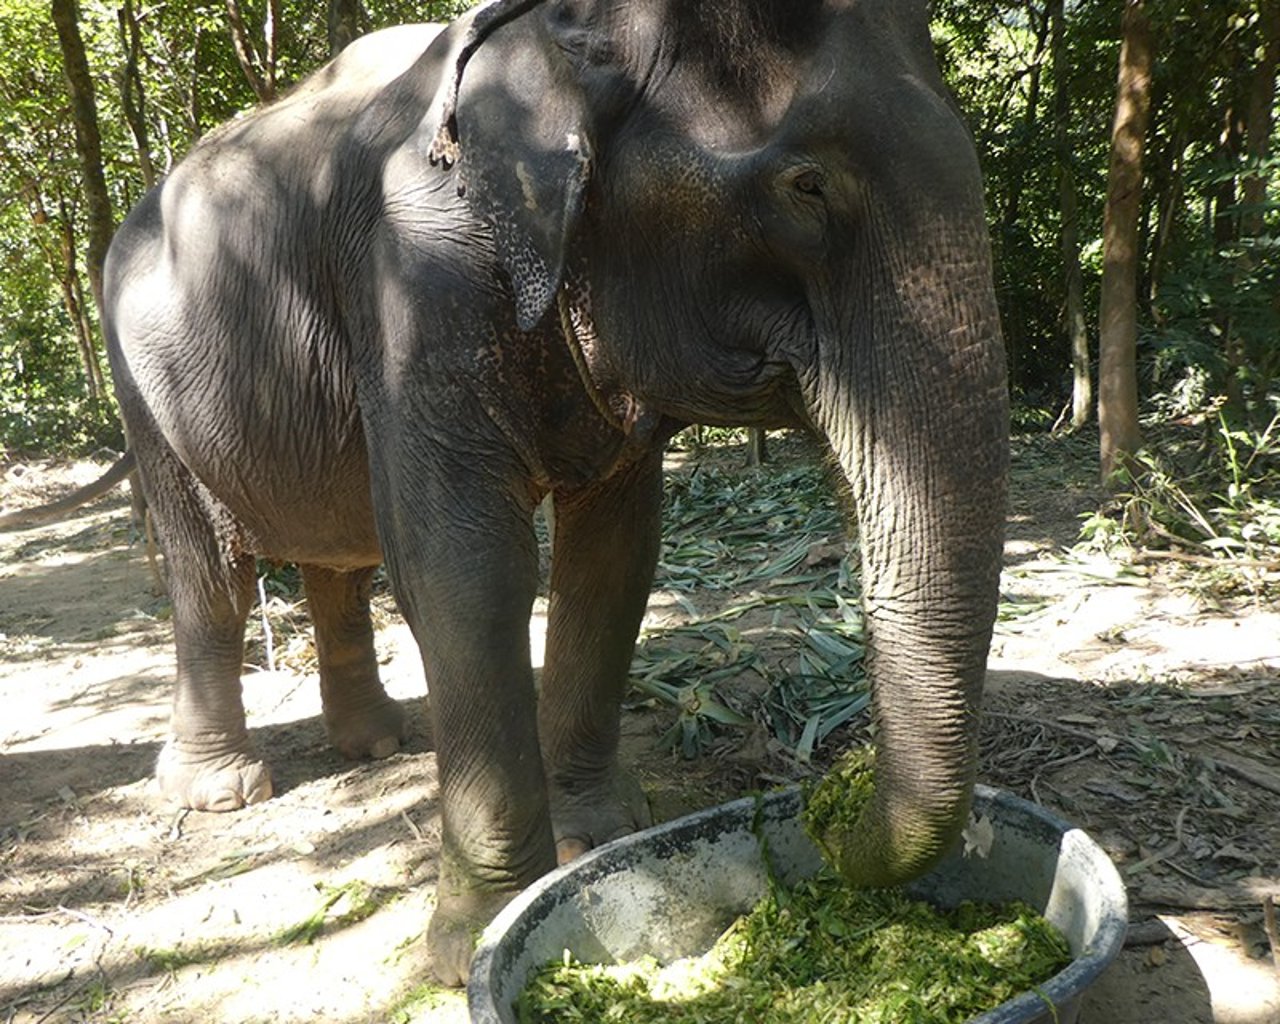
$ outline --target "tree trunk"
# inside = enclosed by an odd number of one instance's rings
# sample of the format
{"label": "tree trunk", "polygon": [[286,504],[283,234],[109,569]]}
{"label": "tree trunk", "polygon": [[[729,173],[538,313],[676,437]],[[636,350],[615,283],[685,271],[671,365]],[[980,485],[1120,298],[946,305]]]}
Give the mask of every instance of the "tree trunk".
{"label": "tree trunk", "polygon": [[101,398],[105,389],[102,372],[97,358],[92,327],[85,306],[77,265],[74,231],[71,220],[64,208],[61,226],[60,249],[61,264],[59,278],[66,311],[74,327],[90,398],[95,401]]}
{"label": "tree trunk", "polygon": [[[1214,207],[1213,230],[1214,241],[1219,249],[1231,246],[1239,237],[1239,201],[1236,178],[1232,175],[1224,175],[1214,189]],[[1220,161],[1224,167],[1235,167],[1239,164],[1243,146],[1245,128],[1236,104],[1232,103],[1224,113],[1219,141]]]}
{"label": "tree trunk", "polygon": [[360,35],[361,10],[359,0],[328,0],[328,39],[331,58],[336,55]]}
{"label": "tree trunk", "polygon": [[1099,418],[1101,475],[1104,481],[1110,481],[1116,469],[1126,465],[1141,446],[1136,373],[1138,246],[1143,178],[1143,154],[1150,109],[1153,45],[1143,0],[1125,0],[1117,89],[1104,220],[1100,318]]}
{"label": "tree trunk", "polygon": [[64,72],[72,105],[77,150],[80,160],[87,214],[86,268],[96,306],[102,311],[102,272],[106,255],[114,230],[114,219],[103,168],[102,151],[94,88],[79,27],[75,0],[51,0],[52,19],[57,30],[63,61]]}
{"label": "tree trunk", "polygon": [[1267,192],[1267,176],[1262,167],[1269,153],[1273,125],[1276,90],[1277,65],[1280,61],[1280,0],[1260,0],[1260,27],[1263,37],[1261,57],[1250,79],[1245,130],[1245,150],[1250,170],[1242,184],[1244,208],[1241,223],[1241,235],[1252,238],[1263,233]]}
{"label": "tree trunk", "polygon": [[[1029,146],[1036,133],[1040,102],[1042,75],[1049,25],[1048,14],[1037,23],[1036,3],[1030,2],[1023,7],[1035,34],[1035,46],[1027,74],[1026,102],[1019,124],[1014,128],[1015,145]],[[1026,374],[1025,366],[1028,347],[1028,316],[1020,289],[1011,288],[1001,301],[1011,382],[1015,391],[1024,385]],[[1028,160],[1013,161],[997,234],[1006,265],[1017,260],[1017,253],[1026,243],[1027,231],[1020,228],[1021,202],[1024,193]],[[1016,93],[1016,87],[1010,87],[1010,94]]]}
{"label": "tree trunk", "polygon": [[244,20],[238,0],[225,0],[233,46],[239,63],[251,88],[260,102],[271,102],[276,96],[276,31],[278,20],[278,0],[269,0],[264,25],[265,52],[260,56]]}
{"label": "tree trunk", "polygon": [[1164,183],[1153,199],[1157,207],[1156,223],[1152,238],[1147,295],[1151,316],[1156,323],[1163,321],[1158,305],[1163,266],[1184,201],[1184,180],[1183,167],[1187,146],[1183,129],[1174,129],[1165,149],[1162,164],[1169,169],[1162,175]]}
{"label": "tree trunk", "polygon": [[1055,148],[1059,165],[1059,189],[1061,224],[1060,245],[1064,276],[1064,324],[1071,355],[1073,385],[1070,430],[1081,430],[1092,415],[1093,397],[1088,339],[1084,308],[1082,271],[1080,265],[1078,210],[1072,154],[1068,132],[1070,117],[1069,67],[1066,58],[1063,0],[1050,0],[1046,14],[1051,30],[1051,47],[1054,87]]}
{"label": "tree trunk", "polygon": [[[1053,0],[1039,25],[1035,24],[1035,4],[1027,4],[1027,16],[1035,30],[1035,45],[1029,71],[1026,103],[1021,126],[1015,130],[1015,137],[1020,136],[1028,145],[1036,131],[1040,101],[1042,74],[1046,45],[1049,38]],[[1009,237],[1019,221],[1027,167],[1026,160],[1017,160],[1013,164],[1002,220],[1002,236]]]}
{"label": "tree trunk", "polygon": [[[1224,414],[1233,422],[1239,419],[1244,407],[1243,377],[1244,360],[1243,343],[1236,330],[1232,314],[1233,296],[1227,294],[1215,314],[1227,371],[1222,387],[1225,395]],[[1241,208],[1236,176],[1228,175],[1223,177],[1214,190],[1213,236],[1219,257],[1234,261],[1241,230]],[[1240,108],[1233,100],[1225,111],[1220,139],[1220,152],[1223,165],[1234,168],[1239,165],[1244,146],[1245,126],[1239,112]]]}
{"label": "tree trunk", "polygon": [[125,54],[125,63],[119,75],[119,88],[123,113],[134,139],[140,172],[146,189],[150,189],[155,183],[156,175],[150,152],[149,135],[145,117],[145,91],[140,69],[142,49],[139,19],[132,0],[125,0],[117,12],[122,47]]}

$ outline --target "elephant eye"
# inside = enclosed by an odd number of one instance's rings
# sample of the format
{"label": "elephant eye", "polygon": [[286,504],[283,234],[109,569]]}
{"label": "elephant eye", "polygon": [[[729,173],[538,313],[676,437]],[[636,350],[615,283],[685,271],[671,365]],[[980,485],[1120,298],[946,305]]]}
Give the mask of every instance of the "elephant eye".
{"label": "elephant eye", "polygon": [[825,180],[820,171],[810,168],[806,168],[795,173],[791,183],[794,190],[802,195],[821,198],[824,194],[825,188]]}

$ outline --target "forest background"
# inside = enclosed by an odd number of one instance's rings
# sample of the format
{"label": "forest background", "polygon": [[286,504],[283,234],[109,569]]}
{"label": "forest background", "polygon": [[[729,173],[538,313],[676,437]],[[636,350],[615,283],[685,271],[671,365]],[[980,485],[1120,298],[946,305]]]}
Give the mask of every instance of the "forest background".
{"label": "forest background", "polygon": [[[1100,470],[1128,499],[1124,517],[1097,517],[1088,528],[1172,541],[1205,557],[1274,557],[1280,538],[1280,164],[1277,154],[1276,77],[1280,43],[1280,0],[934,0],[933,31],[943,69],[971,128],[982,159],[1017,431],[1098,431]],[[324,6],[293,0],[0,0],[0,413],[0,458],[81,454],[124,445],[107,378],[94,298],[107,245],[119,219],[203,134],[236,113],[278,95],[362,32],[410,20],[446,20],[472,4],[466,1],[331,0]]]}

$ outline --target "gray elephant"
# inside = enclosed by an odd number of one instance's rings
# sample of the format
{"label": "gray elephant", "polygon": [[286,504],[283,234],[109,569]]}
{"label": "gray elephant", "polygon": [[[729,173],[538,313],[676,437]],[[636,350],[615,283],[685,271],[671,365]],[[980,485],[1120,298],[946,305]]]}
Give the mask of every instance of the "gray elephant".
{"label": "gray elephant", "polygon": [[[116,389],[169,571],[178,664],[170,737],[156,769],[164,793],[191,808],[232,809],[271,795],[270,775],[247,740],[239,677],[256,554],[299,563],[314,623],[325,721],[334,746],[348,757],[389,755],[402,739],[402,715],[378,682],[368,609],[370,575],[381,562],[423,654],[438,761],[444,831],[438,905],[428,933],[435,971],[446,983],[465,979],[474,934],[513,894],[557,863],[646,821],[616,761],[620,704],[658,553],[662,445],[686,423],[811,429],[826,440],[848,479],[857,512],[878,749],[875,795],[839,854],[851,881],[887,884],[920,873],[951,845],[965,822],[974,773],[976,723],[1001,559],[1007,450],[1005,373],[975,152],[935,68],[924,0],[496,0],[447,28],[403,27],[366,38],[283,100],[213,133],[128,216],[106,262],[106,330]],[[556,527],[545,670],[535,696],[527,629],[538,576],[533,510],[550,493]]]}

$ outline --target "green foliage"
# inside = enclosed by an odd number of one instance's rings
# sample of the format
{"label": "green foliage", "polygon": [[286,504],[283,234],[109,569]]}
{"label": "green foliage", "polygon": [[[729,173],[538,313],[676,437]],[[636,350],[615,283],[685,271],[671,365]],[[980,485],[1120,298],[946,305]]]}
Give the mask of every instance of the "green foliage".
{"label": "green foliage", "polygon": [[[1211,237],[1189,240],[1165,274],[1156,305],[1158,320],[1146,333],[1151,399],[1161,411],[1176,417],[1207,408],[1218,397],[1232,391],[1240,395],[1242,405],[1232,413],[1266,421],[1280,375],[1280,223],[1260,235],[1217,242]],[[1204,178],[1208,187],[1235,176],[1221,170]],[[1232,204],[1222,212],[1233,217],[1240,204]],[[1280,207],[1271,203],[1264,212],[1274,214]]]}
{"label": "green foliage", "polygon": [[[62,75],[62,58],[46,4],[38,0],[0,0],[0,182],[0,457],[22,452],[74,453],[123,442],[111,399],[94,397],[73,324],[67,312],[60,282],[67,274],[63,237],[68,237],[96,351],[91,355],[103,377],[107,374],[92,301],[84,274],[84,208],[73,121]],[[206,132],[253,104],[255,98],[235,57],[223,0],[132,0],[138,27],[138,62],[149,158],[157,173],[164,174]],[[95,85],[104,170],[118,220],[143,196],[146,187],[140,150],[125,115],[121,92],[129,55],[121,4],[104,0],[80,0],[80,24]],[[281,5],[278,75],[284,89],[328,58],[326,6],[286,0]],[[468,0],[438,0],[419,5],[396,0],[364,3],[365,31],[405,21],[450,19],[472,5]],[[249,30],[260,40],[265,3],[243,4]]]}
{"label": "green foliage", "polygon": [[[806,764],[830,734],[864,709],[869,701],[863,665],[863,622],[847,560],[848,546],[830,541],[844,529],[832,489],[824,469],[806,461],[784,470],[747,474],[706,466],[667,478],[662,552],[655,586],[669,592],[688,619],[644,630],[631,667],[635,702],[669,706],[677,714],[659,744],[693,758],[727,729],[752,723],[716,689],[722,682],[752,673],[769,686],[761,706],[765,721],[780,744]],[[793,639],[798,650],[792,671],[772,671],[747,633],[746,615],[787,606],[804,610],[810,621]],[[747,591],[747,595],[711,614],[701,612],[687,591]]]}
{"label": "green foliage", "polygon": [[[1228,396],[1233,422],[1266,423],[1269,383],[1280,377],[1280,162],[1274,137],[1269,160],[1248,162],[1241,136],[1224,135],[1223,125],[1242,116],[1264,41],[1258,0],[1173,0],[1149,5],[1157,52],[1143,204],[1142,358],[1144,391],[1163,415],[1186,415]],[[1049,426],[1065,404],[1071,376],[1064,330],[1065,278],[1060,250],[1060,168],[1074,173],[1087,326],[1095,336],[1103,214],[1120,16],[1112,0],[1066,0],[1063,66],[1058,68],[1050,48],[1049,0],[938,0],[932,5],[934,36],[945,78],[965,113],[984,165],[997,288],[1022,430]],[[110,405],[95,400],[61,283],[67,276],[63,239],[70,236],[76,273],[83,275],[84,211],[72,120],[47,5],[37,0],[0,0],[0,247],[0,443],[0,451],[82,448],[114,439]],[[148,156],[160,175],[180,159],[199,136],[255,102],[232,47],[223,0],[133,0]],[[145,191],[142,156],[126,117],[121,91],[130,54],[119,2],[81,0],[80,19],[96,86],[106,177],[119,218]],[[282,0],[278,46],[278,78],[285,89],[327,59],[327,5]],[[373,0],[363,5],[362,31],[413,20],[447,21],[472,5],[472,0]],[[1251,210],[1242,203],[1243,182],[1251,175],[1268,182],[1270,203]],[[266,4],[258,0],[244,5],[249,32],[260,41]],[[1061,84],[1069,97],[1066,124],[1057,125],[1055,95]],[[89,359],[104,371],[100,343]]]}
{"label": "green foliage", "polygon": [[875,750],[871,746],[849,749],[834,763],[823,778],[806,791],[803,818],[806,831],[830,867],[839,871],[842,849],[862,825],[863,814],[875,793]]}
{"label": "green foliage", "polygon": [[1228,586],[1252,588],[1253,570],[1280,563],[1280,400],[1273,400],[1271,420],[1262,429],[1232,427],[1221,413],[1203,424],[1211,429],[1200,435],[1166,429],[1157,443],[1137,457],[1127,471],[1114,505],[1090,516],[1082,526],[1081,539],[1086,545],[1106,551],[1125,546],[1137,546],[1189,556],[1195,564],[1222,567],[1220,581]]}
{"label": "green foliage", "polygon": [[[1153,300],[1141,307],[1144,384],[1166,414],[1201,409],[1223,394],[1239,395],[1265,421],[1265,389],[1280,373],[1280,223],[1275,203],[1280,187],[1276,158],[1251,165],[1243,156],[1239,137],[1230,149],[1223,143],[1223,124],[1232,110],[1240,118],[1263,43],[1257,0],[1225,0],[1220,4],[1175,0],[1149,7],[1157,53],[1143,201],[1144,290]],[[966,113],[985,171],[997,284],[1015,394],[1051,423],[1068,398],[1069,356],[1063,325],[1065,278],[1058,246],[1061,221],[1058,168],[1065,162],[1074,174],[1089,334],[1096,337],[1102,225],[1118,47],[1119,9],[1104,0],[1077,0],[1065,3],[1065,60],[1062,83],[1048,51],[1046,0],[936,0],[934,36],[946,80]],[[1240,185],[1250,173],[1267,179],[1272,202],[1259,212],[1240,203]],[[1069,96],[1064,153],[1056,148],[1054,92],[1061,83]],[[1251,212],[1265,215],[1262,233],[1242,238],[1241,220]]]}
{"label": "green foliage", "polygon": [[320,897],[315,910],[301,921],[282,930],[274,939],[277,945],[312,944],[327,930],[349,927],[370,917],[389,901],[389,895],[384,891],[357,880],[334,886],[319,882],[316,887]]}
{"label": "green foliage", "polygon": [[857,1021],[863,1024],[948,1024],[968,1020],[1047,980],[1072,961],[1066,941],[1056,929],[1024,904],[993,905],[966,903],[945,912],[893,890],[854,890],[825,873],[786,889],[775,887],[749,914],[735,921],[706,954],[661,966],[652,957],[629,963],[604,965],[579,963],[568,957],[539,971],[516,1002],[520,1024],[595,1022],[638,1024],[716,1024],[757,1020],[769,1024],[808,1024],[819,1021]]}

